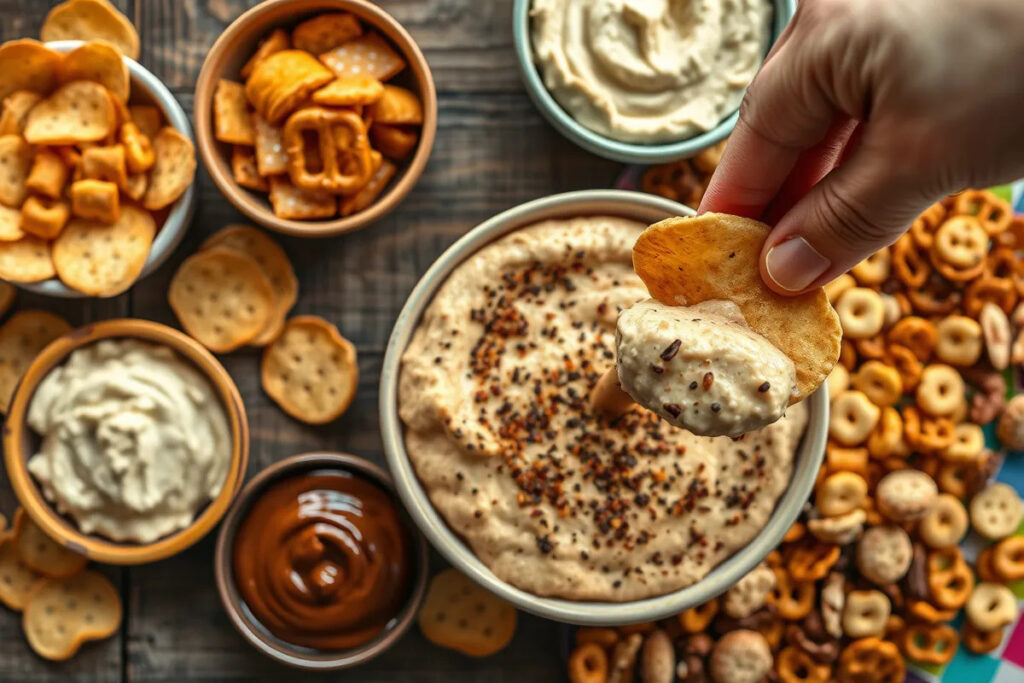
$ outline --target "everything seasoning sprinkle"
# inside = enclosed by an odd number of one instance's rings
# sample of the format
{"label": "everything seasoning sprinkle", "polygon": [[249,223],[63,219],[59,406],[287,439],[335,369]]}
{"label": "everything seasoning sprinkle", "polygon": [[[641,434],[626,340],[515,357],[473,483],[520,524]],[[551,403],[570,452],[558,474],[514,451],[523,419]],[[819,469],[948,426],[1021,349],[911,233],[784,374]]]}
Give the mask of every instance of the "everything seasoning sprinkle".
{"label": "everything seasoning sprinkle", "polygon": [[714,373],[709,371],[705,373],[702,379],[702,386],[703,390],[707,391],[712,387],[714,380]]}
{"label": "everything seasoning sprinkle", "polygon": [[666,413],[667,413],[673,417],[677,417],[681,414],[682,410],[678,404],[671,403],[667,403],[662,406]]}
{"label": "everything seasoning sprinkle", "polygon": [[663,360],[667,362],[672,360],[677,354],[681,345],[681,339],[675,339],[670,345],[663,350],[659,357]]}
{"label": "everything seasoning sprinkle", "polygon": [[770,384],[768,381],[764,381],[758,388],[759,393],[764,393],[770,390]]}

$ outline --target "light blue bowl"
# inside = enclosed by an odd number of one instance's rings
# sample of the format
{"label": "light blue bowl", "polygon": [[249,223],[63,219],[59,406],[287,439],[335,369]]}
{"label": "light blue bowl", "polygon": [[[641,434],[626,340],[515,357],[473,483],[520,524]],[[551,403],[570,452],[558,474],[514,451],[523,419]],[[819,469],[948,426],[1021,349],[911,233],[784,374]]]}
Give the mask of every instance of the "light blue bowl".
{"label": "light blue bowl", "polygon": [[[513,12],[514,42],[521,74],[528,94],[543,116],[564,136],[582,148],[597,155],[620,162],[645,164],[662,163],[690,157],[702,150],[726,138],[732,131],[738,119],[738,112],[733,112],[712,129],[704,133],[674,142],[646,145],[618,141],[599,134],[580,124],[559,105],[546,88],[533,60],[529,13],[531,0],[515,0]],[[775,42],[795,12],[797,0],[774,0],[773,21],[771,43]]]}

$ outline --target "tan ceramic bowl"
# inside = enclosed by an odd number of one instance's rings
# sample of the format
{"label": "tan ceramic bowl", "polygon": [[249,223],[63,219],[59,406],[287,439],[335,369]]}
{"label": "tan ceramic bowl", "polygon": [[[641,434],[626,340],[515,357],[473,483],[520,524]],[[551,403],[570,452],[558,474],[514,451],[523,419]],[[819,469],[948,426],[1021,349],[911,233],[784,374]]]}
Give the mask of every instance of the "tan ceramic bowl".
{"label": "tan ceramic bowl", "polygon": [[[274,660],[296,668],[321,671],[344,669],[366,662],[381,654],[397,642],[412,625],[426,592],[428,565],[427,544],[403,509],[395,491],[392,480],[384,470],[369,461],[348,454],[317,452],[295,455],[284,459],[263,470],[247,484],[230,510],[218,533],[214,569],[221,600],[233,625],[252,646]],[[394,503],[400,512],[415,549],[410,555],[414,564],[409,595],[404,606],[384,631],[365,645],[341,651],[320,651],[292,645],[270,634],[253,616],[244,603],[235,583],[233,571],[234,542],[239,528],[252,504],[268,486],[288,477],[309,472],[334,470],[349,472],[367,479],[391,494]]]}
{"label": "tan ceramic bowl", "polygon": [[[325,237],[351,231],[368,225],[395,208],[416,183],[425,167],[434,142],[437,120],[437,100],[433,77],[426,59],[408,32],[388,13],[367,0],[266,0],[244,13],[225,29],[206,56],[195,88],[194,115],[199,152],[213,180],[223,194],[239,211],[268,229],[303,237]],[[400,168],[388,187],[371,206],[351,216],[324,220],[292,220],[279,218],[273,213],[266,194],[242,188],[235,182],[230,166],[230,146],[215,140],[213,133],[212,108],[214,90],[219,79],[240,80],[239,71],[252,54],[260,40],[276,27],[291,27],[305,19],[330,11],[345,11],[354,14],[366,25],[374,27],[401,53],[409,66],[389,82],[406,87],[417,93],[423,102],[424,120],[418,145],[414,153]]]}
{"label": "tan ceramic bowl", "polygon": [[[154,322],[130,319],[118,319],[91,324],[64,335],[50,344],[35,358],[17,387],[5,421],[3,435],[4,459],[8,478],[21,505],[29,515],[52,538],[64,546],[99,562],[122,565],[147,563],[171,556],[194,544],[213,528],[226,512],[242,483],[248,461],[249,435],[244,405],[233,380],[211,353],[194,340],[177,330]],[[200,511],[189,527],[147,544],[112,541],[101,536],[83,534],[72,520],[58,513],[46,499],[25,465],[39,443],[39,437],[25,424],[28,406],[41,380],[54,368],[64,362],[72,351],[101,339],[131,338],[167,346],[192,363],[209,379],[225,408],[232,436],[231,463],[221,493]]]}

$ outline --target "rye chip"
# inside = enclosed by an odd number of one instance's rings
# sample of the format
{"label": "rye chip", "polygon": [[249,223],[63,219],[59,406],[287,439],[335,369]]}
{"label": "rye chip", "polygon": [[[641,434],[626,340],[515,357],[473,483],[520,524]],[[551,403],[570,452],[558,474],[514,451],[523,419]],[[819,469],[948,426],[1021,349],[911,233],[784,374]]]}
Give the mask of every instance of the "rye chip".
{"label": "rye chip", "polygon": [[252,341],[264,330],[274,312],[275,296],[271,283],[258,264],[250,256],[222,247],[213,247],[197,252],[184,261],[173,277],[168,292],[169,303],[187,333],[208,348],[216,352],[226,353]]}
{"label": "rye chip", "polygon": [[838,318],[822,288],[797,297],[783,297],[773,292],[764,284],[759,271],[760,252],[770,228],[759,221],[725,214],[706,213],[699,216],[669,218],[647,228],[638,239],[633,250],[633,266],[653,297],[667,305],[693,305],[710,300],[730,300],[737,304],[750,327],[769,341],[793,361],[797,377],[797,391],[791,402],[802,400],[824,382],[838,359],[841,334]]}
{"label": "rye chip", "polygon": [[119,50],[110,44],[98,41],[93,41],[81,45],[65,55],[58,68],[58,77],[61,84],[78,80],[86,80],[95,82],[104,86],[112,96],[122,103],[127,102],[130,89],[129,69]]}
{"label": "rye chip", "polygon": [[21,135],[29,112],[42,98],[41,94],[28,90],[19,90],[9,95],[3,99],[2,110],[0,110],[0,136],[9,135]]}
{"label": "rye chip", "polygon": [[215,138],[220,141],[237,145],[254,145],[255,134],[248,108],[245,92],[245,88],[242,84],[221,78],[215,88],[213,105]]}
{"label": "rye chip", "polygon": [[64,548],[49,537],[33,519],[20,507],[14,517],[13,528],[15,549],[23,563],[33,571],[49,578],[63,578],[71,576],[82,570],[87,562],[86,556]]}
{"label": "rye chip", "polygon": [[9,320],[0,327],[0,405],[6,413],[18,382],[36,356],[52,341],[71,330],[70,325],[60,317],[44,311],[34,310],[27,310],[14,313]]}
{"label": "rye chip", "polygon": [[0,205],[0,242],[12,242],[20,239],[24,236],[24,232],[21,227],[21,212],[20,210]]}
{"label": "rye chip", "polygon": [[322,14],[298,24],[292,31],[292,43],[295,48],[317,55],[332,49],[362,35],[362,28],[358,19],[352,14],[344,12]]}
{"label": "rye chip", "polygon": [[517,623],[517,612],[512,605],[488,592],[456,570],[450,568],[439,573],[432,578],[418,616],[418,622],[423,635],[434,644],[476,657],[484,657],[498,652],[510,642],[515,632]]}
{"label": "rye chip", "polygon": [[88,295],[106,297],[117,295],[128,289],[139,276],[146,262],[156,230],[155,222],[151,214],[132,205],[124,205],[116,221],[111,224],[76,218],[71,220],[53,243],[52,259],[58,276],[69,287]]}
{"label": "rye chip", "polygon": [[355,347],[341,335],[335,326],[316,316],[298,316],[287,321],[281,334],[264,350],[261,363],[261,379],[264,390],[289,415],[310,424],[323,424],[334,420],[346,411],[355,395],[358,383],[358,370]]}
{"label": "rye chip", "polygon": [[51,256],[49,243],[45,240],[30,234],[26,234],[19,240],[8,242],[0,242],[0,279],[12,282],[36,282],[48,279],[54,276],[55,272]]}
{"label": "rye chip", "polygon": [[194,147],[190,139],[172,127],[163,127],[152,140],[155,161],[149,172],[148,188],[142,202],[144,207],[150,210],[159,210],[176,201],[186,190],[192,182],[196,168],[196,161]]}
{"label": "rye chip", "polygon": [[362,76],[369,76],[380,81],[386,81],[404,69],[406,64],[403,58],[377,32],[371,32],[319,55],[319,60],[340,78]]}
{"label": "rye chip", "polygon": [[0,46],[0,99],[4,99],[13,93],[25,90],[40,93],[50,92],[57,85],[58,69],[62,55],[43,46],[40,42],[30,39],[22,39],[6,42]]}
{"label": "rye chip", "polygon": [[63,84],[47,98],[37,104],[28,115],[24,131],[25,138],[30,144],[51,145],[69,145],[86,142],[95,142],[105,139],[114,131],[117,120],[117,113],[110,95],[102,85],[89,80],[78,80]]}
{"label": "rye chip", "polygon": [[0,533],[0,601],[9,608],[16,611],[23,610],[33,590],[43,578],[23,563],[14,547],[14,534],[10,531]]}
{"label": "rye chip", "polygon": [[16,135],[5,135],[0,138],[0,204],[15,208],[19,207],[24,200],[27,193],[26,183],[32,166],[33,154],[31,146],[22,138]]}
{"label": "rye chip", "polygon": [[139,36],[131,22],[110,3],[105,0],[69,0],[51,9],[44,22],[39,35],[44,42],[63,40],[103,40],[115,46],[122,54],[135,60],[139,59],[140,45]]}
{"label": "rye chip", "polygon": [[34,651],[40,656],[53,661],[66,660],[76,653],[84,642],[108,637],[118,630],[121,622],[122,610],[120,598],[116,589],[106,577],[94,571],[89,570],[61,579],[48,578],[41,581],[30,594],[23,613],[22,626],[27,640]]}

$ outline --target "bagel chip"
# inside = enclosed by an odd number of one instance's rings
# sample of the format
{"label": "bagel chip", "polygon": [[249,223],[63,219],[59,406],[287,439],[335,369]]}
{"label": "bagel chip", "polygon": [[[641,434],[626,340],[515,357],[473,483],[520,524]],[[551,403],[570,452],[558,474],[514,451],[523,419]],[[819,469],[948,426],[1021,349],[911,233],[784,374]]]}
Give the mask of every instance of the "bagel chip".
{"label": "bagel chip", "polygon": [[0,114],[0,136],[9,135],[22,135],[28,113],[42,98],[41,94],[27,90],[19,90],[9,95],[3,99],[2,110]]}
{"label": "bagel chip", "polygon": [[759,268],[760,251],[771,229],[757,220],[716,213],[707,213],[694,217],[673,217],[652,225],[641,234],[633,249],[633,266],[653,297],[667,305],[693,305],[710,300],[730,300],[737,304],[751,329],[764,337],[792,360],[796,369],[797,391],[790,403],[804,399],[825,381],[838,359],[841,336],[839,320],[823,289],[794,297],[784,297],[773,292],[762,281]]}
{"label": "bagel chip", "polygon": [[69,0],[53,8],[46,17],[40,32],[41,40],[45,42],[61,40],[103,40],[113,45],[125,56],[138,61],[140,50],[140,42],[138,34],[131,22],[107,0]]}
{"label": "bagel chip", "polygon": [[85,641],[105,638],[116,632],[121,623],[122,607],[117,590],[105,576],[92,570],[80,572],[70,577],[59,579],[43,579],[29,596],[22,618],[23,631],[32,649],[40,656],[53,661],[63,661],[74,655]]}
{"label": "bagel chip", "polygon": [[5,99],[10,95],[18,91],[28,91],[45,94],[56,88],[58,78],[58,68],[63,56],[35,40],[29,39],[19,39],[0,44],[0,99]]}
{"label": "bagel chip", "polygon": [[144,208],[154,211],[164,208],[178,199],[192,183],[196,168],[196,160],[194,147],[190,139],[174,128],[164,126],[152,140],[155,161],[149,172],[148,186],[142,202]]}
{"label": "bagel chip", "polygon": [[116,221],[109,225],[97,221],[75,218],[70,221],[53,243],[53,262],[58,276],[70,288],[92,296],[108,297],[123,293],[137,280],[147,259],[156,230],[154,219],[149,212],[128,204],[121,207],[120,214]]}
{"label": "bagel chip", "polygon": [[12,282],[37,282],[54,277],[55,271],[51,256],[49,243],[45,240],[30,234],[25,234],[22,238],[15,241],[5,242],[0,242],[0,279]]}
{"label": "bagel chip", "polygon": [[5,135],[0,138],[0,204],[14,208],[20,207],[28,192],[27,184],[33,161],[33,151],[30,145],[17,135]]}
{"label": "bagel chip", "polygon": [[19,611],[24,609],[32,592],[44,578],[30,569],[20,558],[14,547],[14,534],[10,531],[0,533],[0,602],[12,610]]}
{"label": "bagel chip", "polygon": [[37,104],[28,114],[23,136],[30,144],[47,145],[69,145],[85,142],[95,142],[105,139],[114,131],[117,121],[117,112],[109,94],[101,84],[87,80],[77,80],[63,84],[47,98]]}
{"label": "bagel chip", "polygon": [[65,83],[77,80],[89,80],[103,85],[109,93],[123,103],[128,101],[130,89],[129,69],[120,51],[110,44],[99,41],[86,43],[66,54],[60,64],[58,70],[59,82]]}
{"label": "bagel chip", "polygon": [[35,521],[30,518],[23,508],[18,508],[12,525],[15,549],[23,563],[32,570],[44,576],[52,578],[64,578],[72,576],[82,570],[87,562],[87,557],[65,548],[50,538]]}

